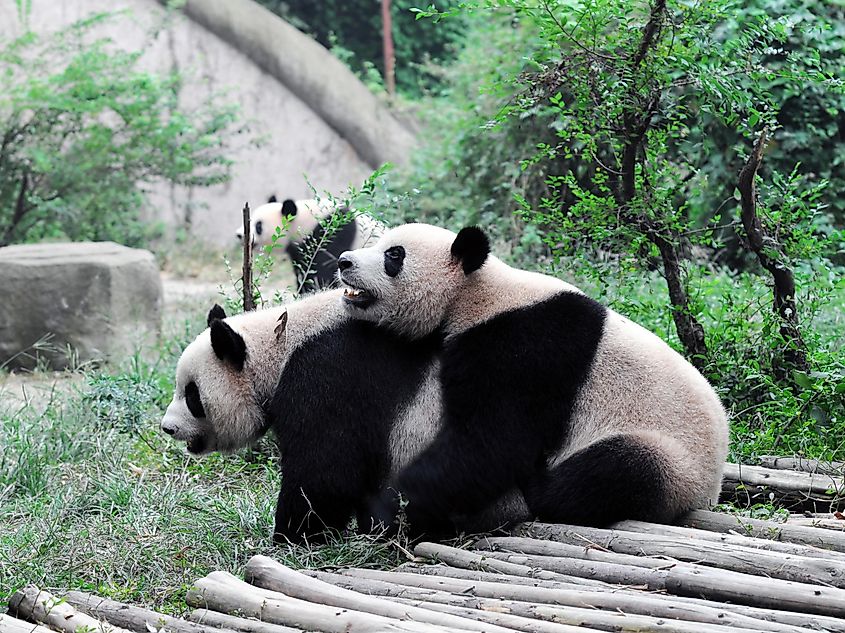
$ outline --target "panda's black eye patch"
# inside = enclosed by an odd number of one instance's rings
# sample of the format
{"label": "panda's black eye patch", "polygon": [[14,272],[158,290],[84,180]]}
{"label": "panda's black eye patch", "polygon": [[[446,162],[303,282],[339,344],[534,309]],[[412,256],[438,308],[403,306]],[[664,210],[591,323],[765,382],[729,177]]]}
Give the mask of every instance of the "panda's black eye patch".
{"label": "panda's black eye patch", "polygon": [[261,235],[263,231],[263,222],[260,220],[255,223],[255,231],[256,235]]}
{"label": "panda's black eye patch", "polygon": [[185,386],[185,398],[188,409],[195,418],[205,418],[206,416],[200,397],[199,390],[195,382],[191,381]]}
{"label": "panda's black eye patch", "polygon": [[394,246],[384,251],[384,265],[386,274],[391,277],[397,276],[402,269],[406,253],[404,247],[400,246]]}

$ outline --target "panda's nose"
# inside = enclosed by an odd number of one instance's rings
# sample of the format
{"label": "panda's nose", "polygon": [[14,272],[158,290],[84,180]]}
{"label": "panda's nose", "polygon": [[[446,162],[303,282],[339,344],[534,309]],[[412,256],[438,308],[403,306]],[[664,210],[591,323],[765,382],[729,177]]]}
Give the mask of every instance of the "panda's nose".
{"label": "panda's nose", "polygon": [[175,435],[178,429],[178,425],[173,423],[172,421],[168,421],[165,417],[162,421],[160,425],[160,429],[165,433],[172,436]]}
{"label": "panda's nose", "polygon": [[344,253],[338,259],[338,268],[341,272],[349,269],[353,267],[354,263],[351,257]]}
{"label": "panda's nose", "polygon": [[169,435],[174,435],[176,431],[175,428],[166,427],[162,426],[162,431]]}

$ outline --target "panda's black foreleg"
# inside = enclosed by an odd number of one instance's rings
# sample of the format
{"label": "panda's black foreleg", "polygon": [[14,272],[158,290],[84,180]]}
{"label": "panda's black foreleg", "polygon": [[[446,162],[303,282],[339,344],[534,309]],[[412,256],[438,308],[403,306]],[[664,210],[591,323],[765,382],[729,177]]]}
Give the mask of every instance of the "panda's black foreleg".
{"label": "panda's black foreleg", "polygon": [[667,493],[671,484],[667,476],[665,456],[637,436],[621,434],[600,440],[572,455],[522,489],[533,516],[542,521],[602,527],[624,519],[664,522],[672,519]]}
{"label": "panda's black foreleg", "polygon": [[442,430],[428,448],[398,475],[396,479],[370,506],[372,520],[376,525],[395,526],[395,519],[401,514],[407,521],[412,536],[423,534],[429,539],[456,532],[450,517],[475,514],[488,507],[514,486],[521,477],[522,465],[530,463],[529,457],[519,454],[526,449],[527,442],[493,441],[484,442],[477,434],[463,428],[447,427]]}
{"label": "panda's black foreleg", "polygon": [[290,481],[283,481],[276,510],[274,536],[274,540],[280,543],[290,542],[299,543],[306,541],[314,543],[323,541],[329,532],[340,532],[346,527],[354,511],[354,504],[345,497],[309,489]]}

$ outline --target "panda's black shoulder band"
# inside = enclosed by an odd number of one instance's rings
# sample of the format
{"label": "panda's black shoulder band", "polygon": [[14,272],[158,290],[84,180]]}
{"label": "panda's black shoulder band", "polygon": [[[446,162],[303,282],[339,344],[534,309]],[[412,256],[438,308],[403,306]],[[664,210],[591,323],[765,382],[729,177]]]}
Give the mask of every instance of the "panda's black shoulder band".
{"label": "panda's black shoulder band", "polygon": [[465,274],[468,275],[477,270],[485,263],[490,251],[489,241],[483,230],[478,227],[472,226],[461,230],[453,242],[451,248],[451,255],[460,261]]}

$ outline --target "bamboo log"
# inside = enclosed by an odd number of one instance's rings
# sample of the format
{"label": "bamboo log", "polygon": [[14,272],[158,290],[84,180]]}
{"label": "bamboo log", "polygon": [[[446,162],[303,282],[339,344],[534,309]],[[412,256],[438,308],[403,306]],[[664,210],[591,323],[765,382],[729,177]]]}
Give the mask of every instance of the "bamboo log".
{"label": "bamboo log", "polygon": [[54,633],[52,630],[40,625],[30,623],[13,617],[7,614],[0,614],[0,633]]}
{"label": "bamboo log", "polygon": [[790,508],[815,509],[826,507],[839,507],[843,503],[845,492],[845,482],[842,478],[824,474],[770,469],[754,466],[725,463],[724,468],[724,476],[722,490],[723,497],[746,497],[751,501],[761,496],[768,497],[770,492],[781,498],[782,502]]}
{"label": "bamboo log", "polygon": [[532,587],[549,591],[534,593],[533,602],[549,600],[555,605],[555,592],[559,590],[570,590],[619,594],[644,595],[664,601],[678,602],[725,610],[757,620],[765,627],[767,623],[780,623],[802,628],[828,631],[832,633],[845,633],[845,619],[736,604],[721,603],[694,597],[645,592],[641,590],[600,583],[603,587],[581,586],[565,583],[467,570],[437,565],[415,567],[403,567],[404,572],[389,572],[376,570],[348,569],[340,571],[344,575],[396,583],[412,587],[420,587],[456,593],[465,593],[478,590],[490,597],[522,599],[528,593],[508,593],[512,588],[519,587],[518,591],[530,591]]}
{"label": "bamboo log", "polygon": [[838,531],[845,531],[845,520],[835,518],[829,515],[825,517],[804,517],[800,516],[792,517],[788,520],[788,525],[799,526],[805,526],[820,529]]}
{"label": "bamboo log", "polygon": [[666,572],[662,570],[651,570],[626,565],[571,559],[554,559],[562,561],[566,560],[566,564],[555,565],[555,570],[539,565],[535,559],[541,558],[495,552],[474,552],[438,544],[424,542],[417,545],[414,551],[414,555],[439,561],[455,567],[462,567],[466,569],[499,571],[510,575],[547,580],[556,580],[561,576],[571,575],[596,579],[615,584],[641,586],[650,590],[666,590]]}
{"label": "bamboo log", "polygon": [[679,540],[677,537],[566,525],[547,525],[540,529],[528,529],[530,535],[552,540],[539,540],[535,538],[509,537],[492,537],[484,540],[480,549],[487,549],[489,544],[494,549],[551,556],[569,556],[567,547],[559,548],[560,544],[583,547],[595,546],[620,554],[665,557],[743,573],[811,584],[823,584],[845,589],[845,563],[837,561],[756,550],[748,547],[724,543],[718,544],[701,540]]}
{"label": "bamboo log", "polygon": [[[691,541],[704,541],[749,547],[754,549],[835,561],[845,563],[845,553],[822,549],[814,546],[752,537],[735,533],[723,533],[691,528],[650,523],[630,520],[615,523],[611,528],[631,532],[668,536]],[[546,527],[552,524],[533,523],[517,525],[514,532],[544,538]]]}
{"label": "bamboo log", "polygon": [[789,470],[830,475],[841,477],[845,474],[845,462],[839,461],[828,461],[798,457],[770,456],[758,456],[758,460],[763,468],[782,470]]}
{"label": "bamboo log", "polygon": [[716,532],[736,532],[756,537],[815,546],[819,548],[845,552],[845,534],[804,526],[793,526],[786,524],[747,518],[727,514],[698,510],[689,513],[679,520],[680,525]]}
{"label": "bamboo log", "polygon": [[[508,623],[513,629],[530,633],[555,633],[563,624],[567,631],[582,631],[586,628],[590,630],[639,632],[646,631],[659,631],[669,633],[760,633],[756,630],[652,617],[623,613],[542,605],[525,604],[525,612],[531,615],[521,616],[508,612],[502,613],[494,612],[495,617],[491,617],[486,611],[440,603],[429,603],[401,598],[394,599],[403,604],[423,606],[448,613],[461,614],[491,622]],[[794,630],[800,633],[808,633],[799,629]]]}
{"label": "bamboo log", "polygon": [[[421,565],[416,563],[400,565],[394,572],[381,572],[377,570],[353,569],[346,569],[341,573],[365,577],[369,573],[410,573],[416,575],[424,575],[441,576],[446,578],[487,582],[501,582],[504,577],[509,584],[528,586],[540,586],[553,585],[558,588],[563,586],[575,589],[603,590],[612,591],[618,590],[620,586],[596,580],[559,575],[566,580],[546,580],[524,576],[517,576],[494,572],[488,572],[450,566],[442,564],[433,564]],[[587,581],[587,584],[576,581]]]}
{"label": "bamboo log", "polygon": [[48,592],[40,590],[34,586],[28,586],[12,595],[9,601],[9,611],[11,615],[31,620],[48,626],[64,633],[75,633],[77,629],[81,627],[88,633],[98,632],[105,633],[130,633],[124,629],[96,619],[86,614],[76,610],[73,606],[57,598]]}
{"label": "bamboo log", "polygon": [[429,631],[463,633],[468,629],[448,627],[391,618],[355,610],[308,602],[247,584],[224,572],[215,572],[197,581],[186,597],[186,603],[195,608],[208,608],[229,614],[236,612],[242,616],[256,618],[262,621],[308,630],[314,630],[329,633],[422,633]]}
{"label": "bamboo log", "polygon": [[792,512],[813,512],[843,509],[843,498],[840,496],[779,490],[765,485],[754,485],[726,479],[722,482],[719,499],[720,503],[730,504],[737,507],[750,508],[757,504],[767,504],[775,502],[780,506]]}
{"label": "bamboo log", "polygon": [[188,619],[199,624],[204,624],[221,629],[246,633],[301,633],[300,629],[296,629],[286,626],[239,617],[201,608],[195,609],[189,614]]}
{"label": "bamboo log", "polygon": [[[645,567],[594,560],[595,549],[584,555],[588,560],[540,556],[516,555],[497,552],[485,552],[486,556],[522,565],[566,574],[579,575],[625,584],[642,584],[653,590],[664,590],[675,595],[699,597],[764,607],[839,617],[845,616],[845,590],[776,579],[763,578],[726,570],[721,570],[687,564],[665,564],[666,568]],[[441,559],[450,558],[459,566],[475,565],[477,560],[471,557],[475,553],[423,542],[414,550],[418,556],[435,556]],[[648,559],[598,551],[605,559],[610,556],[627,561],[633,559],[643,562]],[[485,558],[476,553],[477,558]]]}
{"label": "bamboo log", "polygon": [[491,633],[506,633],[506,629],[482,625],[474,621],[445,614],[433,613],[428,610],[403,607],[399,607],[391,602],[339,587],[295,571],[268,557],[258,555],[252,557],[246,566],[244,573],[246,581],[263,589],[281,593],[288,596],[340,608],[347,608],[359,611],[392,618],[405,619],[437,625],[475,631],[487,631]]}
{"label": "bamboo log", "polygon": [[75,591],[70,591],[64,595],[64,600],[78,610],[91,616],[137,633],[149,633],[166,626],[167,631],[171,633],[233,633],[232,631],[211,626],[206,626],[162,614],[143,608],[126,604],[87,593]]}
{"label": "bamboo log", "polygon": [[770,469],[756,466],[726,463],[723,470],[724,478],[750,485],[766,486],[785,492],[794,492],[808,494],[835,495],[845,493],[845,483],[842,478],[824,474]]}
{"label": "bamboo log", "polygon": [[[802,628],[757,619],[733,613],[714,603],[712,607],[693,604],[658,596],[576,590],[547,590],[521,586],[511,587],[503,584],[462,581],[452,581],[450,589],[437,590],[394,583],[388,580],[373,580],[352,576],[322,572],[312,573],[327,582],[363,593],[491,611],[579,626],[602,628],[613,625],[619,619],[588,618],[598,611],[683,621],[682,630],[719,632],[714,626],[723,626],[774,633],[802,633]],[[642,620],[629,620],[625,622],[630,627],[634,621],[652,625],[656,623]],[[540,609],[540,605],[551,606],[552,610]],[[557,612],[562,606],[571,608]],[[711,627],[702,629],[699,625]]]}

